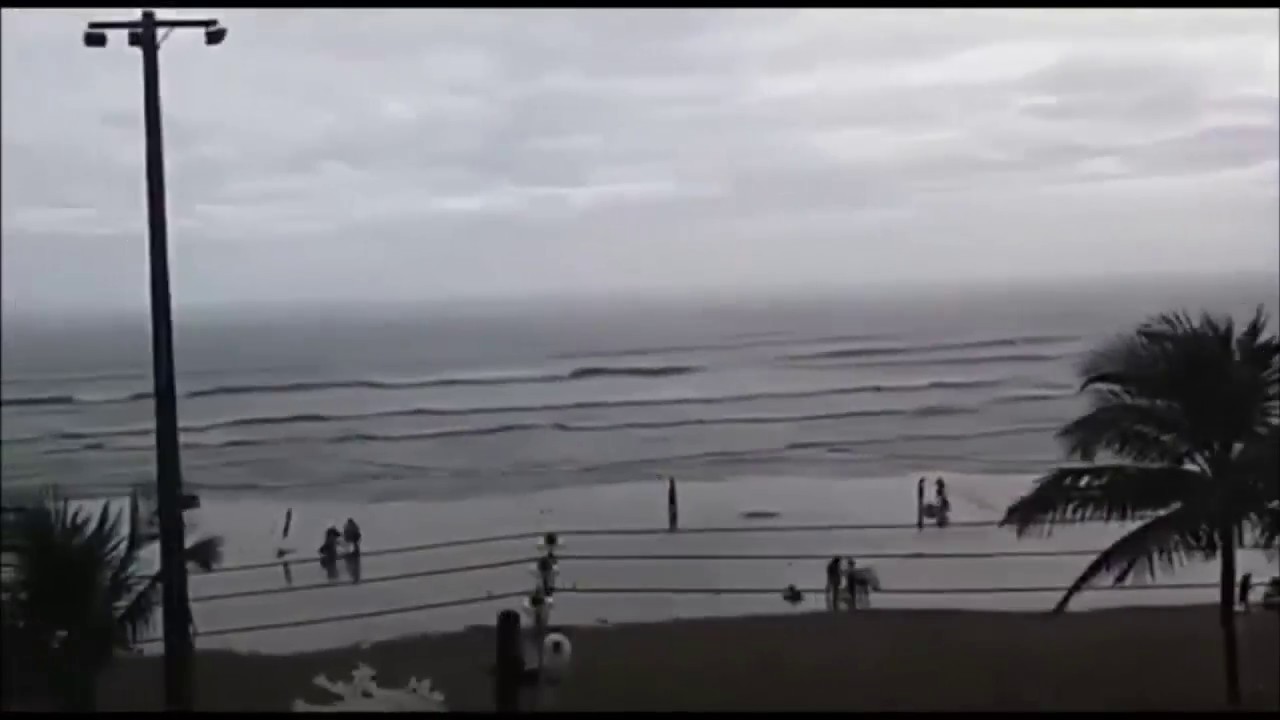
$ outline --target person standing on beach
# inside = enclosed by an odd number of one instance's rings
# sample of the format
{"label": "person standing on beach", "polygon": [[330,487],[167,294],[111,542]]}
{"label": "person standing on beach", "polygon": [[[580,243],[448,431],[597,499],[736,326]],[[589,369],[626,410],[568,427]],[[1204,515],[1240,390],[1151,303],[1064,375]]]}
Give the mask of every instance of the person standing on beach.
{"label": "person standing on beach", "polygon": [[360,528],[356,523],[353,518],[348,518],[344,526],[343,534],[343,538],[348,547],[348,551],[351,553],[359,554],[362,535]]}
{"label": "person standing on beach", "polygon": [[339,553],[338,544],[341,534],[336,527],[331,527],[326,530],[323,543],[319,549],[320,560],[322,568],[324,569],[329,580],[336,580],[338,576],[338,567],[337,562]]}
{"label": "person standing on beach", "polygon": [[924,523],[924,502],[926,478],[922,476],[918,481],[917,486],[917,529],[922,531]]}
{"label": "person standing on beach", "polygon": [[841,575],[841,560],[838,556],[834,556],[826,565],[826,594],[831,609],[837,609],[839,604],[839,594],[842,580]]}
{"label": "person standing on beach", "polygon": [[845,571],[847,590],[849,594],[849,606],[850,610],[856,610],[858,606],[858,600],[857,587],[858,583],[857,574],[857,565],[855,560],[850,557],[847,560]]}
{"label": "person standing on beach", "polygon": [[937,523],[939,527],[945,527],[949,522],[949,517],[950,503],[947,494],[945,482],[942,477],[938,477],[936,481],[935,499],[937,511]]}
{"label": "person standing on beach", "polygon": [[678,526],[678,505],[676,485],[674,477],[668,477],[668,515],[669,531],[674,532]]}

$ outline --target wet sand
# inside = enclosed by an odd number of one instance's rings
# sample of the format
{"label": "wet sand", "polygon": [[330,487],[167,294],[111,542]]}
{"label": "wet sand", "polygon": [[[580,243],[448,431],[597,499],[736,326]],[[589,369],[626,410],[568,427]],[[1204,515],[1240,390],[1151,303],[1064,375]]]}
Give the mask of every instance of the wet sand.
{"label": "wet sand", "polygon": [[[1214,607],[1117,608],[1055,616],[1039,613],[885,610],[692,620],[568,629],[576,659],[570,679],[541,705],[554,710],[1125,710],[1214,710],[1224,706],[1220,633]],[[358,660],[374,666],[384,687],[400,686],[412,675],[432,678],[454,710],[492,710],[490,669],[495,642],[490,628],[473,628],[462,632],[390,640],[373,644],[290,655],[239,654],[226,651],[201,651],[197,663],[197,705],[200,710],[253,711],[287,710],[295,697],[318,703],[331,698],[310,683],[320,673],[346,680]],[[1252,709],[1280,710],[1280,615],[1258,612],[1238,617],[1245,704]],[[161,664],[155,656],[124,659],[105,676],[98,703],[103,710],[155,710],[161,704]]]}
{"label": "wet sand", "polygon": [[[511,602],[487,598],[532,590],[535,537],[389,554],[384,549],[496,534],[560,531],[564,544],[554,621],[575,626],[808,612],[822,606],[819,597],[790,609],[778,598],[783,587],[821,588],[830,556],[851,556],[876,569],[884,587],[873,599],[876,609],[911,610],[1037,611],[1049,608],[1098,551],[1127,531],[1127,525],[1065,526],[1049,537],[1017,538],[1009,529],[961,525],[999,519],[1001,510],[1024,490],[1030,479],[951,475],[954,522],[950,528],[914,528],[914,477],[843,480],[776,477],[680,483],[681,532],[666,533],[666,485],[662,482],[571,488],[434,503],[412,501],[374,504],[209,496],[191,518],[198,534],[217,533],[226,538],[224,571],[190,576],[201,648],[288,655],[427,633],[448,633],[491,622],[497,611]],[[1164,587],[1125,592],[1102,588],[1080,595],[1072,610],[1207,603],[1216,599],[1217,566],[1198,562],[1157,580]],[[338,579],[327,579],[314,554],[325,528],[354,516],[363,527],[365,558],[358,577],[341,567]],[[416,607],[428,603],[459,603],[450,607],[365,617],[353,621],[292,626],[293,622]],[[287,567],[275,558],[286,508],[294,508],[289,545],[298,548]],[[1260,553],[1239,553],[1240,570],[1264,579],[1277,573]],[[626,588],[680,590],[670,594],[604,592]],[[902,526],[875,530],[830,529],[849,524]],[[235,630],[279,623],[288,627],[244,633]],[[742,514],[763,511],[778,515],[749,521]],[[809,526],[800,532],[773,532],[780,526]],[[462,572],[441,571],[493,563],[492,567]],[[259,564],[256,569],[233,571],[245,564]],[[736,532],[706,532],[727,526]]]}

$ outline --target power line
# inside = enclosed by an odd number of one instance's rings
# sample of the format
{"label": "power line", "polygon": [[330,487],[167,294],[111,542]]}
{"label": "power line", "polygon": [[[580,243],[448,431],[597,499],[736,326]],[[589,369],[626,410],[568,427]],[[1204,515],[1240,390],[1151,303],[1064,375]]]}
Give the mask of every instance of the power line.
{"label": "power line", "polygon": [[[504,600],[527,595],[524,591],[490,594],[454,600],[390,608],[380,610],[297,620],[243,626],[202,631],[198,633],[198,637],[209,637],[302,627],[374,618],[430,610],[477,604],[492,601]],[[139,641],[137,645],[155,644],[163,641],[163,637],[154,637]]]}
{"label": "power line", "polygon": [[[900,524],[812,524],[715,526],[682,528],[674,533],[665,527],[641,528],[584,528],[550,531],[532,531],[437,542],[363,551],[362,557],[376,557],[524,540],[538,540],[551,531],[562,538],[577,537],[626,537],[668,535],[688,535],[841,531],[886,531],[901,530],[920,531],[916,524],[904,523]],[[222,566],[200,575],[207,575],[277,568],[288,559],[283,557],[275,560],[232,566]],[[949,528],[998,528],[1000,521],[958,521],[950,523]],[[1106,524],[1101,521],[1067,520],[1055,523],[1059,526],[1093,524]],[[936,528],[926,528],[924,532],[935,532]]]}
{"label": "power line", "polygon": [[[453,600],[315,618],[224,628],[199,632],[200,637],[212,637],[328,624],[476,604],[527,596],[527,591],[513,591]],[[575,594],[668,595],[775,595],[781,592],[778,588],[700,588],[696,587],[674,588],[598,587],[593,588],[567,587],[557,589],[557,595]],[[875,591],[875,595],[979,595],[1058,593],[1064,592],[1068,588],[1057,586],[1033,586],[1007,587],[950,588],[919,588],[887,589]],[[1130,585],[1091,587],[1086,591],[1131,591],[1213,589],[1219,586],[1215,583],[1170,583],[1166,584]],[[819,594],[824,592],[824,588],[803,588],[802,592]],[[144,645],[160,642],[163,638],[149,638],[138,643]]]}
{"label": "power line", "polygon": [[[357,583],[352,584],[366,585],[452,574],[457,574],[524,564],[532,564],[537,558],[527,557],[511,560],[449,567],[362,579]],[[233,599],[346,587],[353,586],[326,581],[304,585],[228,592],[199,596],[190,600],[193,604]]]}
{"label": "power line", "polygon": [[[717,561],[830,560],[835,555],[846,554],[838,552],[834,553],[804,554],[579,554],[558,556],[561,561],[593,562],[600,561]],[[960,552],[916,552],[856,553],[857,560],[898,559],[999,559],[1026,557],[1031,558],[1084,556],[1097,556],[1102,549],[1079,550]]]}
{"label": "power line", "polygon": [[[361,551],[361,558],[376,557],[479,545],[542,538],[543,532],[526,532],[446,541],[441,541],[374,550]],[[281,557],[271,561],[228,566],[221,566],[201,574],[202,576],[255,570],[279,568],[282,563],[289,562],[306,561],[306,557],[290,556]]]}
{"label": "power line", "polygon": [[[829,554],[624,554],[585,554],[559,556],[560,562],[645,561],[811,561],[828,560],[833,555]],[[938,559],[991,559],[1096,556],[1101,550],[1065,550],[1059,551],[934,552],[878,553],[858,553],[858,559],[894,559],[915,560]],[[479,571],[535,563],[538,558],[532,556],[517,559],[456,566],[367,578],[351,584],[367,585]],[[309,584],[216,593],[192,598],[191,603],[202,603],[234,599],[347,587],[352,585],[324,581]],[[270,567],[277,567],[282,563],[275,563]]]}
{"label": "power line", "polygon": [[[730,595],[781,594],[781,588],[759,588],[743,587],[739,588],[677,587],[673,588],[607,587],[566,587],[556,590],[557,594],[617,594],[636,595],[653,594],[676,595]],[[1053,586],[1029,586],[1013,587],[998,587],[950,588],[911,588],[874,590],[873,595],[934,595],[1048,593],[1061,593],[1067,591],[1067,587]],[[1089,591],[1183,590],[1218,588],[1217,583],[1169,583],[1163,584],[1107,586],[1086,588]],[[822,593],[825,588],[800,588],[801,592]]]}
{"label": "power line", "polygon": [[[916,524],[900,523],[898,524],[818,524],[713,526],[681,528],[674,532],[666,528],[622,528],[572,529],[559,532],[563,536],[580,536],[585,537],[606,536],[683,535],[706,534],[764,533],[830,531],[879,531],[902,530],[920,531]],[[999,521],[957,521],[949,523],[948,528],[976,528],[983,527],[994,528],[999,526]],[[1076,520],[1059,524],[1076,524]]]}

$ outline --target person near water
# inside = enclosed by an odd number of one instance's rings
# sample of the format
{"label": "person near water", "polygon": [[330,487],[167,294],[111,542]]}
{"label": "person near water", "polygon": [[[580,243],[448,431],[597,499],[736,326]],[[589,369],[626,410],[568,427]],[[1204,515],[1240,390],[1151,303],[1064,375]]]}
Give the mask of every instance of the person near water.
{"label": "person near water", "polygon": [[947,494],[945,481],[940,477],[938,477],[935,484],[935,499],[937,510],[937,518],[939,526],[944,526],[948,524],[949,520],[950,503]]}
{"label": "person near water", "polygon": [[678,526],[678,505],[676,485],[674,477],[668,477],[668,519],[670,531],[675,531]]}
{"label": "person near water", "polygon": [[1250,601],[1249,597],[1252,589],[1252,574],[1247,572],[1242,575],[1239,583],[1238,598],[1238,602],[1240,609],[1246,612],[1250,611]]}
{"label": "person near water", "polygon": [[341,533],[336,528],[331,526],[325,531],[324,540],[318,551],[323,560],[335,560],[339,554],[338,547],[338,543],[341,537]]}
{"label": "person near water", "polygon": [[362,563],[360,554],[357,550],[356,552],[350,552],[343,556],[343,563],[350,578],[353,584],[357,584],[361,581],[362,575]]}
{"label": "person near water", "polygon": [[556,561],[553,555],[549,554],[537,559],[536,566],[538,582],[537,588],[547,597],[554,595],[555,589],[555,580],[557,572],[556,565]]}
{"label": "person near water", "polygon": [[858,606],[857,583],[857,565],[855,560],[850,557],[846,559],[845,577],[847,588],[849,595],[849,608],[854,611]]}
{"label": "person near water", "polygon": [[338,566],[337,562],[339,553],[338,544],[342,534],[336,528],[331,526],[326,530],[324,541],[319,550],[321,564],[330,580],[338,578]]}
{"label": "person near water", "polygon": [[841,576],[841,560],[838,556],[834,556],[826,565],[826,593],[829,599],[832,609],[838,608],[839,602],[839,595],[842,581]]}
{"label": "person near water", "polygon": [[344,526],[343,533],[343,540],[348,546],[350,552],[358,554],[360,551],[361,531],[357,523],[352,518],[348,518]]}
{"label": "person near water", "polygon": [[923,529],[924,521],[924,502],[926,478],[922,476],[918,481],[917,486],[917,525],[918,529]]}

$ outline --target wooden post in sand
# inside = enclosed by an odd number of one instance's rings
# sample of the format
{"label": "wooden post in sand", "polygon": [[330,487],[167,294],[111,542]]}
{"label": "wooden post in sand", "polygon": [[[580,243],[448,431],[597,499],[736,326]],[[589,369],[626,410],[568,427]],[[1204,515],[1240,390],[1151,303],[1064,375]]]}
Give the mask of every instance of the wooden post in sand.
{"label": "wooden post in sand", "polygon": [[513,610],[507,609],[501,611],[497,617],[496,630],[497,638],[494,674],[494,703],[495,711],[501,713],[519,712],[519,698],[524,663],[521,633],[521,621],[519,613]]}

